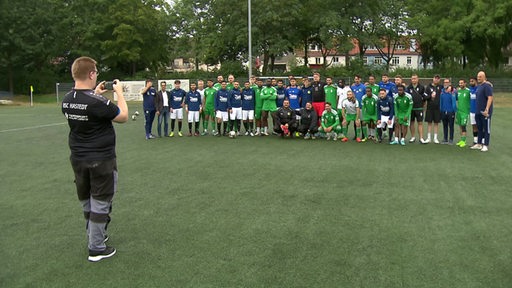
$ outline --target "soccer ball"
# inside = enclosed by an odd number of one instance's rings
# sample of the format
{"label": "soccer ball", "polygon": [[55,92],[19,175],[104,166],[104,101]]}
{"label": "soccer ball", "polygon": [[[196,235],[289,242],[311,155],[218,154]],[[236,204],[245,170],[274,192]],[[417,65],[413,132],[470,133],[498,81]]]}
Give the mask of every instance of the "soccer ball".
{"label": "soccer ball", "polygon": [[234,131],[230,131],[229,134],[230,139],[231,138],[235,138],[236,136],[236,132]]}
{"label": "soccer ball", "polygon": [[132,117],[131,117],[134,122],[137,118],[137,115],[132,115]]}
{"label": "soccer ball", "polygon": [[139,115],[139,112],[137,111],[135,111],[134,115],[137,116]]}

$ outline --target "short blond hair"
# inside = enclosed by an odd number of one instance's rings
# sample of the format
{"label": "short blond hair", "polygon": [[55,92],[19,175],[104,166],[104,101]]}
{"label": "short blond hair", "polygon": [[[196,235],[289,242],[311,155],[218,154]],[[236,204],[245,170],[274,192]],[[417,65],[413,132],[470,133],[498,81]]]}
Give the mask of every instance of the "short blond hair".
{"label": "short blond hair", "polygon": [[72,76],[75,81],[78,80],[87,80],[88,75],[91,71],[95,71],[97,62],[93,59],[89,57],[84,56],[77,58],[73,63],[71,68],[72,72]]}

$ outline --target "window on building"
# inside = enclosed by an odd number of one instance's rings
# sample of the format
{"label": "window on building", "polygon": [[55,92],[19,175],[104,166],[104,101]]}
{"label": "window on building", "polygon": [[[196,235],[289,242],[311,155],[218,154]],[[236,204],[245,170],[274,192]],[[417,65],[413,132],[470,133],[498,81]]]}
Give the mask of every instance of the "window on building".
{"label": "window on building", "polygon": [[407,65],[411,65],[412,63],[412,58],[413,57],[409,56],[407,58]]}
{"label": "window on building", "polygon": [[320,50],[318,45],[314,44],[310,44],[309,46],[309,50],[313,51],[317,51]]}
{"label": "window on building", "polygon": [[333,61],[331,62],[335,63],[339,63],[339,57],[335,56],[333,57]]}
{"label": "window on building", "polygon": [[392,60],[391,64],[394,65],[398,66],[400,64],[400,60],[399,57],[393,57]]}
{"label": "window on building", "polygon": [[363,57],[363,65],[368,65],[368,58],[367,57]]}
{"label": "window on building", "polygon": [[382,63],[382,57],[378,56],[379,57],[375,57],[374,62],[374,64],[379,65],[383,64]]}
{"label": "window on building", "polygon": [[315,63],[317,64],[321,64],[321,58],[320,57],[316,57],[315,59]]}
{"label": "window on building", "polygon": [[400,44],[396,44],[395,49],[400,50],[405,50],[405,45]]}

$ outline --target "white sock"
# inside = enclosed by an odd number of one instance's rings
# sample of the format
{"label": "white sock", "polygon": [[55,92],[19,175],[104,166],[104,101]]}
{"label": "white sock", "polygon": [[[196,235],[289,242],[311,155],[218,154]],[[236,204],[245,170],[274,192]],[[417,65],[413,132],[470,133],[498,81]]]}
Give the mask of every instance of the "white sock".
{"label": "white sock", "polygon": [[431,139],[431,133],[427,133],[427,139]]}
{"label": "white sock", "polygon": [[438,135],[436,134],[434,134],[434,139],[438,139]]}

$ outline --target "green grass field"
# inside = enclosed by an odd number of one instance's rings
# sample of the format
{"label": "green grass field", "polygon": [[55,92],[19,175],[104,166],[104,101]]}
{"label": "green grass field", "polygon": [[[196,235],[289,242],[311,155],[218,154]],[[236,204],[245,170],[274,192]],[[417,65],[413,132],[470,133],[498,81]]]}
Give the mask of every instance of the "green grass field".
{"label": "green grass field", "polygon": [[[508,130],[512,119],[512,108],[504,102],[494,110],[491,145],[489,153],[443,145],[409,145],[403,147],[369,143],[312,141],[283,139],[276,137],[240,137],[236,139],[208,137],[144,139],[143,119],[116,126],[118,141],[119,190],[115,198],[109,244],[117,248],[117,255],[97,263],[88,263],[83,215],[75,193],[67,143],[68,127],[56,104],[8,107],[0,107],[1,178],[0,199],[0,287],[512,287],[512,219],[511,182],[512,154],[509,147],[512,137]],[[141,107],[132,103],[131,112]]]}

